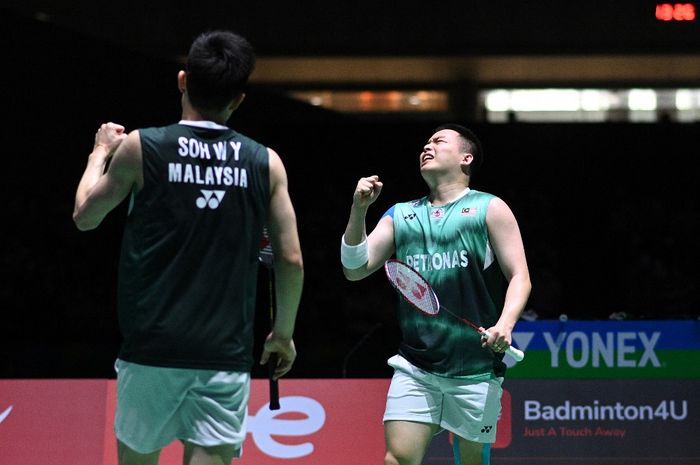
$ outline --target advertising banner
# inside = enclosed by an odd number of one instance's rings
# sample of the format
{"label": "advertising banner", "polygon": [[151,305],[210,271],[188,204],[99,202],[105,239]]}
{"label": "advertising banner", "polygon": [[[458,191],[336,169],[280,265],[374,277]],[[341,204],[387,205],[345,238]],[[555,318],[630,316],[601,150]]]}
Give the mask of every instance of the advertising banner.
{"label": "advertising banner", "polygon": [[525,360],[517,364],[509,355],[504,359],[508,365],[507,379],[700,379],[700,320],[586,321],[562,321],[549,320],[536,322],[518,321],[513,334],[514,345],[527,353]]}
{"label": "advertising banner", "polygon": [[[510,395],[509,403],[503,403],[502,415],[498,425],[498,435],[509,438],[508,444],[495,442],[491,451],[491,464],[539,465],[543,464],[564,465],[599,464],[622,465],[667,465],[700,464],[700,443],[697,439],[700,426],[700,380],[510,380],[504,384]],[[424,465],[442,465],[452,462],[451,439],[448,434],[443,434],[434,439]]]}
{"label": "advertising banner", "polygon": [[[700,380],[556,380],[506,380],[496,441],[492,447],[492,463],[579,465],[583,463],[625,465],[700,464],[700,442],[696,439],[700,420]],[[384,449],[381,419],[389,380],[290,379],[281,381],[281,410],[272,411],[268,409],[267,380],[254,380],[250,406],[250,424],[243,457],[237,464],[341,465],[382,463]],[[0,385],[0,463],[15,465],[50,463],[57,465],[116,465],[116,446],[113,427],[116,382],[112,380],[1,380]],[[425,465],[453,463],[449,433],[436,436],[425,459]],[[180,465],[182,456],[182,445],[174,443],[162,451],[160,465]]]}
{"label": "advertising banner", "polygon": [[[252,384],[249,411],[248,435],[243,450],[243,458],[236,464],[347,465],[382,463],[384,451],[382,416],[389,380],[286,379],[280,381],[280,410],[269,410],[268,381],[255,379]],[[33,465],[44,463],[55,465],[117,465],[116,440],[113,429],[114,410],[116,401],[116,380],[0,380],[0,465]],[[182,446],[176,441],[162,451],[160,465],[182,465]]]}
{"label": "advertising banner", "polygon": [[[700,321],[569,322],[519,322],[513,340],[527,355],[522,362],[509,361],[496,440],[491,449],[492,464],[551,465],[611,464],[616,465],[700,464],[700,395]],[[281,410],[269,411],[267,379],[253,379],[249,410],[249,430],[238,465],[350,465],[383,463],[384,447],[382,419],[389,379],[284,379],[280,381]],[[0,380],[0,465],[34,465],[41,462],[56,465],[116,465],[116,441],[113,430],[116,380]],[[441,465],[453,463],[450,434],[444,432],[435,437],[423,465]],[[162,451],[160,465],[181,465],[183,447],[175,442]]]}
{"label": "advertising banner", "polygon": [[107,380],[0,380],[0,464],[7,465],[55,464],[60,465],[75,464],[98,465],[102,463],[104,448]]}

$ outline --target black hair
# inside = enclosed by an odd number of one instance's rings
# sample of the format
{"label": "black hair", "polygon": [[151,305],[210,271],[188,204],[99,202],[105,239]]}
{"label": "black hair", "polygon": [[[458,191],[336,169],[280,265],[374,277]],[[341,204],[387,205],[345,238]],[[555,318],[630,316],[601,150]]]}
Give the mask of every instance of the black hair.
{"label": "black hair", "polygon": [[453,130],[460,134],[466,141],[469,146],[465,148],[473,155],[474,160],[471,168],[476,169],[480,168],[483,163],[484,155],[481,143],[478,137],[469,129],[461,125],[453,123],[446,123],[438,126],[435,130],[435,132],[447,129]]}
{"label": "black hair", "polygon": [[209,110],[220,110],[230,103],[242,93],[255,67],[256,57],[252,46],[245,38],[231,31],[217,30],[200,34],[192,43],[189,50],[186,66],[187,79],[186,81],[188,97],[194,107]]}

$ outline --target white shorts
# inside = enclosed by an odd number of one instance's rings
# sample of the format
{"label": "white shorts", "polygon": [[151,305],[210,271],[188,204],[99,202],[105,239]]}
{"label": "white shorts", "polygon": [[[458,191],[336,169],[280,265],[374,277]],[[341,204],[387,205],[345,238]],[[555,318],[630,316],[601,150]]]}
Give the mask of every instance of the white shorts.
{"label": "white shorts", "polygon": [[240,457],[246,432],[247,408],[250,390],[250,373],[148,366],[117,360],[114,367],[117,372],[117,402],[115,418],[115,434],[120,441],[138,453],[151,453],[164,447],[177,439],[206,447],[225,445],[236,445],[238,450],[233,456]]}
{"label": "white shorts", "polygon": [[458,378],[450,378],[434,375],[413,365],[400,355],[395,355],[388,360],[388,364],[394,368],[394,374],[389,388],[383,421],[400,420],[434,424],[467,440],[482,443],[495,443],[497,422],[500,415],[503,378],[492,378],[485,380],[478,380]]}

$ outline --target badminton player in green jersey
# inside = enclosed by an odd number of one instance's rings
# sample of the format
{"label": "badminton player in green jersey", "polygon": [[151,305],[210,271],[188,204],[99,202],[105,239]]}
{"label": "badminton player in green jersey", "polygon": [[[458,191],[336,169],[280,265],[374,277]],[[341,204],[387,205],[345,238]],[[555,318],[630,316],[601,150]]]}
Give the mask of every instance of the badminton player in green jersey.
{"label": "badminton player in green jersey", "polygon": [[265,363],[275,353],[274,378],[287,374],[297,356],[292,336],[303,283],[303,265],[294,209],[289,196],[287,174],[278,153],[225,125],[245,96],[243,90],[256,62],[252,47],[244,38],[230,31],[210,31],[197,36],[190,48],[185,69],[178,73],[177,82],[181,95],[181,121],[166,126],[136,129],[127,135],[121,125],[106,123],[98,129],[93,150],[77,189],[73,219],[80,230],[95,229],[127,196],[130,200],[119,264],[118,309],[122,341],[117,362],[117,404],[114,422],[120,465],[156,465],[161,449],[177,439],[184,444],[184,465],[226,465],[241,454],[246,432],[251,369],[253,365],[253,329],[259,247],[265,226],[269,227],[271,243],[275,253],[276,319],[264,345],[260,363]]}
{"label": "badminton player in green jersey", "polygon": [[387,397],[384,421],[386,446],[385,465],[420,465],[433,435],[443,430],[454,433],[455,462],[461,465],[488,465],[490,444],[494,442],[506,367],[501,359],[512,340],[512,331],[529,297],[531,285],[522,238],[514,214],[503,200],[491,194],[469,188],[472,173],[484,158],[480,142],[470,130],[460,125],[446,124],[438,127],[428,140],[418,158],[421,174],[429,189],[428,196],[394,205],[384,214],[370,234],[366,234],[366,212],[383,190],[379,176],[362,177],[356,186],[347,227],[341,240],[341,259],[345,276],[352,281],[363,279],[383,266],[386,260],[394,256],[412,266],[431,283],[442,304],[461,317],[472,321],[489,332],[489,337],[483,336],[447,312],[428,317],[401,300],[398,309],[402,337],[397,354],[387,361],[395,370]]}

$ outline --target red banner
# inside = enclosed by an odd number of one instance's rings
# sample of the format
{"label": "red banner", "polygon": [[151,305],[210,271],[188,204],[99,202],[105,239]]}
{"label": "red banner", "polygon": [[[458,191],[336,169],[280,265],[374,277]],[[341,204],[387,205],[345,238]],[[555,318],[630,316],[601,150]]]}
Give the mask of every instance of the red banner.
{"label": "red banner", "polygon": [[[349,465],[383,463],[384,441],[382,418],[389,379],[282,379],[280,383],[281,409],[272,411],[268,407],[268,380],[253,380],[249,411],[248,433],[239,465],[269,465],[283,463],[287,465]],[[113,430],[113,422],[116,397],[116,384],[114,380],[0,380],[0,463],[11,465],[35,465],[42,462],[57,465],[94,464],[117,465],[116,441]],[[502,416],[495,448],[508,447],[511,441],[510,394],[504,391]],[[176,442],[163,450],[159,465],[180,465],[182,460],[182,446]]]}
{"label": "red banner", "polygon": [[104,448],[107,380],[0,380],[0,463],[10,465],[31,465],[49,463],[57,465],[98,464],[102,462]]}
{"label": "red banner", "polygon": [[[235,463],[263,465],[284,463],[290,465],[381,463],[384,451],[382,417],[389,380],[282,379],[280,383],[281,409],[272,411],[268,407],[268,384],[266,380],[253,380],[249,412],[249,429],[242,459]],[[116,442],[113,431],[114,410],[116,397],[114,380],[0,380],[0,464],[33,465],[40,463],[59,465],[91,464],[116,465]],[[174,443],[162,451],[160,465],[180,465],[182,460],[182,445]]]}

